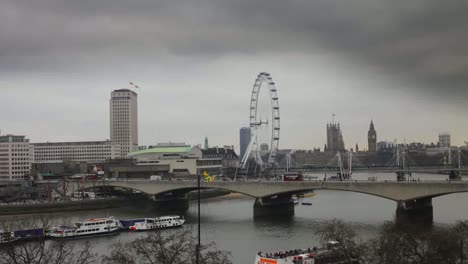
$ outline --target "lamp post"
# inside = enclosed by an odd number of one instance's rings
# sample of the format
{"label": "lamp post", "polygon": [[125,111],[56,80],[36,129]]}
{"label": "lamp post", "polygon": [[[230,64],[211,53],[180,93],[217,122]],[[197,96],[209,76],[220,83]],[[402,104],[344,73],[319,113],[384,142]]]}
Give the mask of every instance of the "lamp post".
{"label": "lamp post", "polygon": [[201,177],[199,173],[197,173],[197,186],[198,196],[197,203],[198,208],[197,212],[198,216],[197,215],[198,223],[198,242],[196,248],[196,263],[199,264],[200,258],[201,239],[201,233],[200,206],[200,202],[201,198],[200,194],[201,182]]}
{"label": "lamp post", "polygon": [[464,260],[465,259],[464,254],[464,241],[465,230],[468,226],[468,225],[463,222],[460,222],[462,229],[460,233],[461,234],[460,239],[460,263],[463,264],[465,263]]}

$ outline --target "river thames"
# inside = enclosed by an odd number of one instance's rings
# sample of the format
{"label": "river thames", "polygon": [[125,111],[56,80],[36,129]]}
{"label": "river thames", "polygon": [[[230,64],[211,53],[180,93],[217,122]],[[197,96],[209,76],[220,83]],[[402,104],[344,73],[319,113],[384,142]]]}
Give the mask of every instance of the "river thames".
{"label": "river thames", "polygon": [[[202,242],[215,242],[219,249],[230,251],[234,264],[246,264],[253,263],[255,255],[259,250],[264,252],[298,248],[306,248],[319,244],[318,238],[315,233],[321,226],[334,219],[340,219],[351,225],[361,238],[365,239],[373,236],[384,222],[393,220],[396,209],[396,203],[382,198],[359,193],[323,190],[316,192],[316,196],[303,199],[301,201],[311,202],[312,206],[299,205],[295,206],[295,216],[286,218],[271,218],[253,219],[253,207],[254,199],[239,195],[233,195],[229,197],[203,200],[201,206]],[[433,198],[434,216],[434,222],[439,225],[452,224],[460,220],[468,220],[468,193],[462,193]],[[55,223],[70,222],[90,217],[98,217],[111,215],[119,219],[156,216],[159,212],[143,211],[135,207],[95,211],[87,211],[51,214]],[[80,243],[88,240],[99,253],[108,253],[111,244],[120,241],[130,241],[146,233],[122,233],[115,236],[84,239],[76,240],[71,243]],[[187,222],[184,228],[191,228],[195,233],[197,222],[197,209],[196,201],[190,203],[190,208],[185,215]],[[430,180],[446,180],[444,175],[413,175],[413,179]],[[394,180],[395,176],[391,174],[376,174],[379,180]],[[354,179],[366,180],[369,174],[355,174]],[[22,219],[31,219],[37,216],[26,215],[16,217],[15,220]],[[1,219],[11,219],[11,217],[2,217]],[[169,229],[162,232],[171,232]]]}

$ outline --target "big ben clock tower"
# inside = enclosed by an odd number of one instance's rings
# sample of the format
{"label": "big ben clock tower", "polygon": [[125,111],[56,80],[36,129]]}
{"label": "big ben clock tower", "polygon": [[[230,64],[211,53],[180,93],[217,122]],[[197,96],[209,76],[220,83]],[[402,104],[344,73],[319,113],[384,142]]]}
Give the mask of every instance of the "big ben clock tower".
{"label": "big ben clock tower", "polygon": [[368,151],[371,152],[376,152],[377,148],[377,135],[376,130],[375,130],[373,121],[371,121],[370,128],[368,132]]}

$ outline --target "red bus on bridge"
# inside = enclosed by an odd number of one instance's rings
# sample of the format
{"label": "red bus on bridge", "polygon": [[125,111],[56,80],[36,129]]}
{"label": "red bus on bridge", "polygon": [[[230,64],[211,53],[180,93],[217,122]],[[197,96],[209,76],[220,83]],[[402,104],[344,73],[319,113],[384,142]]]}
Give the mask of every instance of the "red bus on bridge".
{"label": "red bus on bridge", "polygon": [[286,173],[282,175],[282,180],[285,181],[303,181],[303,175],[300,173]]}

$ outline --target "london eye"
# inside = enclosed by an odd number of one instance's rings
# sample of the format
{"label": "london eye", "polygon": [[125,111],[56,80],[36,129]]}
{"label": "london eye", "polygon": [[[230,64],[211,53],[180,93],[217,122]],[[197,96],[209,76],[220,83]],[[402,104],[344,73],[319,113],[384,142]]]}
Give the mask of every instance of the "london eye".
{"label": "london eye", "polygon": [[[249,114],[251,136],[250,141],[241,161],[241,167],[244,168],[250,159],[254,159],[257,164],[261,166],[261,168],[272,167],[276,162],[280,136],[280,111],[278,99],[277,90],[270,74],[265,72],[263,72],[258,75],[253,87],[250,102],[250,116]],[[261,97],[262,91],[265,96]]]}

